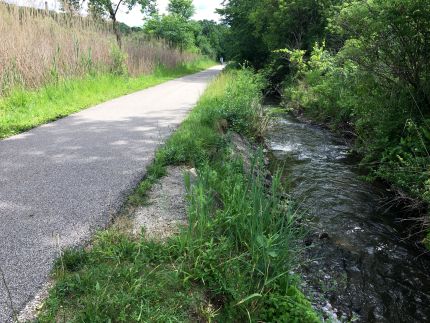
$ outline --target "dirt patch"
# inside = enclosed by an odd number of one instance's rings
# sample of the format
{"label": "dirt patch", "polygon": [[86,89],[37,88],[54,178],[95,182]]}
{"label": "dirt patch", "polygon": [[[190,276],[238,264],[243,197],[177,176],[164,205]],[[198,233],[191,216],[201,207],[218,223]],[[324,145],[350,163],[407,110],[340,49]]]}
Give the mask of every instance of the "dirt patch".
{"label": "dirt patch", "polygon": [[180,226],[187,226],[186,203],[186,190],[184,180],[184,173],[188,171],[185,167],[169,167],[166,176],[160,179],[158,183],[154,184],[148,194],[148,202],[144,205],[137,208],[134,213],[133,218],[133,233],[138,234],[144,229],[146,237],[154,239],[162,239],[177,233]]}

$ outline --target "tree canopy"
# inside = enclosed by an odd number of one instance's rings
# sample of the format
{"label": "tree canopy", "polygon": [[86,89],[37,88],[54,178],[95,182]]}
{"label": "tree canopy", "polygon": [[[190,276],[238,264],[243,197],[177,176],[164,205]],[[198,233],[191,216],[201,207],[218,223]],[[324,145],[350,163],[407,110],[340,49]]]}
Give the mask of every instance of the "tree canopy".
{"label": "tree canopy", "polygon": [[221,56],[225,56],[226,52],[224,48],[225,39],[228,29],[226,25],[207,20],[199,21],[190,20],[195,11],[192,0],[171,0],[168,6],[168,14],[163,15],[155,14],[144,24],[144,31],[150,35],[165,40],[172,47],[179,48],[181,51],[186,50],[194,52],[199,52],[213,58],[217,58]]}
{"label": "tree canopy", "polygon": [[176,15],[183,18],[183,19],[188,20],[193,16],[195,12],[195,8],[192,0],[172,0],[169,2],[168,9],[169,13],[173,15]]}
{"label": "tree canopy", "polygon": [[227,46],[230,57],[234,57],[239,60],[246,60],[259,67],[263,66],[269,58],[272,51],[280,48],[301,49],[311,49],[314,42],[320,39],[326,35],[325,27],[327,22],[327,15],[330,9],[342,0],[231,0],[225,3],[225,7],[217,11],[223,16],[224,22],[228,24],[231,28]]}

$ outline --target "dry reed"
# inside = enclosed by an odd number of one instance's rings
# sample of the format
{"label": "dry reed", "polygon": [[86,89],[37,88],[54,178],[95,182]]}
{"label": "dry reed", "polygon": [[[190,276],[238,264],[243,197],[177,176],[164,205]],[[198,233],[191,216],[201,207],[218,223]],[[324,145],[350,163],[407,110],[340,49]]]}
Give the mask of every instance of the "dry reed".
{"label": "dry reed", "polygon": [[[22,87],[27,89],[36,88],[62,78],[78,77],[95,72],[108,72],[113,63],[112,50],[116,43],[111,27],[108,23],[100,23],[88,18],[55,13],[37,9],[21,7],[0,3],[0,96],[17,87]],[[182,53],[169,47],[161,42],[134,35],[123,39],[127,67],[129,74],[135,76],[152,72],[160,64],[170,68],[193,58],[192,54]]]}

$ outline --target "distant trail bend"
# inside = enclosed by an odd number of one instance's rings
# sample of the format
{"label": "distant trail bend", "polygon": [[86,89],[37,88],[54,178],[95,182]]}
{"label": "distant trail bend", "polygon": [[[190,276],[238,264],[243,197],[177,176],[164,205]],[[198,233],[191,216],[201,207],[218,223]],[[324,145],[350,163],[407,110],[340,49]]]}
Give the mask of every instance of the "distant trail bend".
{"label": "distant trail bend", "polygon": [[7,287],[0,276],[0,322],[12,321],[12,310],[19,311],[31,300],[48,278],[53,263],[60,248],[76,246],[89,239],[95,231],[108,225],[112,215],[120,208],[130,190],[136,186],[145,173],[146,168],[153,158],[156,149],[184,119],[189,111],[195,104],[211,79],[221,71],[222,67],[218,66],[202,72],[175,80],[138,92],[109,101],[52,123],[44,125],[22,134],[0,141],[0,265]]}

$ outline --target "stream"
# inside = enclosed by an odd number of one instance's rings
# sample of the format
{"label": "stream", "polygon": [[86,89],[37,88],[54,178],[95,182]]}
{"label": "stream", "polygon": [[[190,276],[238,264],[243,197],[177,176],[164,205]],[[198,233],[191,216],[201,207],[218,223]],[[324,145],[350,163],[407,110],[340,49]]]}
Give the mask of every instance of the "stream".
{"label": "stream", "polygon": [[350,149],[342,139],[319,127],[301,122],[291,115],[282,115],[269,130],[267,141],[274,161],[283,165],[290,193],[300,212],[309,215],[310,234],[305,243],[310,246],[305,250],[306,261],[301,268],[305,290],[309,291],[317,303],[320,298],[321,309],[333,311],[340,321],[377,322],[430,322],[430,256],[404,240],[401,231],[403,223],[399,222],[403,210],[397,210],[382,202],[387,195],[386,190],[366,182],[360,176],[355,162],[350,161]]}

